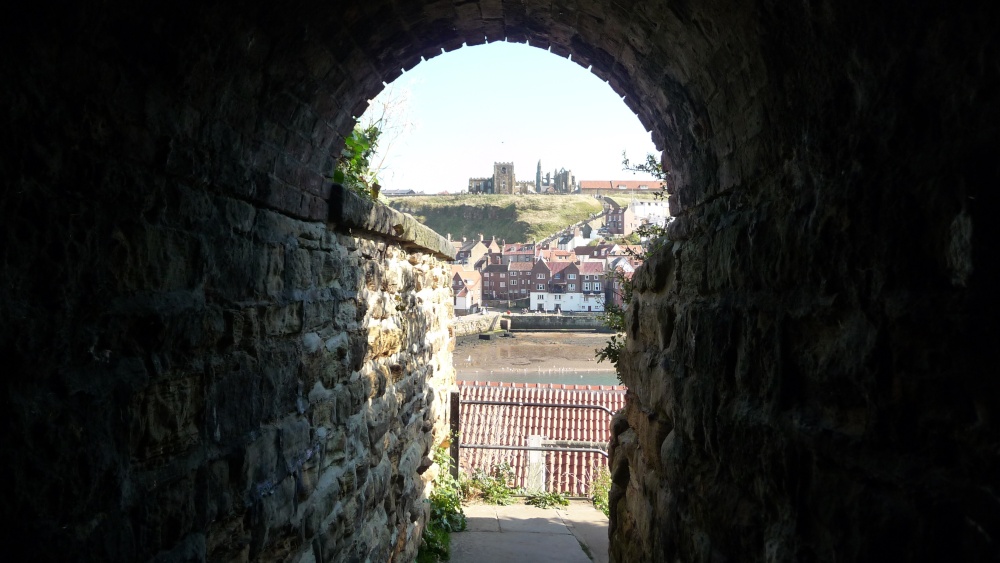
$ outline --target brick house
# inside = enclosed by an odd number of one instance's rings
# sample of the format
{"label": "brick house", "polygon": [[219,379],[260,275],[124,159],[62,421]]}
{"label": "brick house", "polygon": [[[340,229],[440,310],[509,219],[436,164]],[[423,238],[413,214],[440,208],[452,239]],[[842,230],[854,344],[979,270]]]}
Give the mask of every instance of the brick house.
{"label": "brick house", "polygon": [[528,299],[529,295],[533,265],[531,262],[513,262],[508,265],[508,289],[509,299]]}
{"label": "brick house", "polygon": [[605,287],[604,285],[605,302],[610,304],[612,303],[619,306],[623,306],[623,290],[621,277],[630,280],[635,270],[635,268],[627,257],[619,257],[609,263],[607,269]]}
{"label": "brick house", "polygon": [[574,262],[547,262],[543,259],[539,258],[535,263],[531,271],[530,284],[530,310],[549,312],[562,311],[562,304],[566,289],[569,273],[563,271],[569,268],[575,279],[576,267]]}
{"label": "brick house", "polygon": [[452,264],[452,270],[453,276],[452,280],[453,298],[453,303],[456,315],[467,314],[478,311],[482,304],[482,282],[481,273],[471,269],[466,269],[458,264]]}
{"label": "brick house", "polygon": [[592,246],[579,246],[575,248],[575,255],[579,261],[597,261],[606,262],[609,257],[621,252],[621,246],[614,244],[605,243]]}
{"label": "brick house", "polygon": [[503,263],[492,263],[482,268],[483,294],[486,299],[509,299],[508,269],[508,265]]}
{"label": "brick house", "polygon": [[628,236],[634,232],[641,222],[636,218],[634,213],[630,207],[621,205],[609,198],[605,198],[605,205],[606,227],[609,234],[614,235]]}
{"label": "brick house", "polygon": [[503,261],[506,263],[520,262],[531,263],[535,260],[535,243],[512,243],[510,244],[504,244],[502,250]]}
{"label": "brick house", "polygon": [[492,252],[495,253],[500,253],[500,247],[494,238],[485,239],[480,234],[478,240],[469,241],[464,238],[461,246],[457,248],[455,262],[462,264],[473,265],[480,261],[485,255]]}
{"label": "brick house", "polygon": [[577,267],[579,271],[579,283],[578,287],[579,295],[577,310],[583,312],[604,312],[605,295],[604,290],[607,283],[605,263],[601,261],[589,261],[580,263]]}

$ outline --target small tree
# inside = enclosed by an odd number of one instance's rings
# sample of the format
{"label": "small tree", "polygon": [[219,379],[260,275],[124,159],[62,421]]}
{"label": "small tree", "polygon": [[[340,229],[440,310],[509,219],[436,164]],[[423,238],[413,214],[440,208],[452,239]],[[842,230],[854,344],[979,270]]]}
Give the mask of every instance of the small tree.
{"label": "small tree", "polygon": [[337,166],[332,177],[333,181],[341,184],[368,199],[377,199],[380,187],[376,175],[371,169],[371,164],[370,160],[376,149],[381,132],[375,124],[364,127],[356,125],[349,137],[345,139],[345,145],[337,162]]}
{"label": "small tree", "polygon": [[[619,363],[626,344],[625,311],[633,297],[632,279],[622,270],[608,271],[609,281],[616,284],[620,289],[618,295],[621,301],[620,305],[614,300],[605,303],[605,311],[599,318],[613,333],[604,348],[596,350],[597,362],[610,361],[615,367],[618,380],[623,383]],[[643,252],[639,253],[630,252],[634,258],[644,259],[649,253],[658,250],[666,241],[666,230],[663,225],[642,225],[634,234],[647,240],[646,246]],[[659,159],[653,154],[647,154],[644,162],[632,165],[624,151],[622,165],[624,170],[649,174],[660,180],[665,180],[666,176]],[[655,193],[658,198],[665,198],[665,192]]]}

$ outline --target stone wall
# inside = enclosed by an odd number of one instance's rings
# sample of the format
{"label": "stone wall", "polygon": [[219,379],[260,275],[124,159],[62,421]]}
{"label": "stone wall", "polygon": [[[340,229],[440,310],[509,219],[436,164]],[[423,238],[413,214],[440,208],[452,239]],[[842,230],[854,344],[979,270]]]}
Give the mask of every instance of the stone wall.
{"label": "stone wall", "polygon": [[[222,194],[188,186],[154,186],[140,194],[113,194],[88,200],[52,199],[48,217],[113,216],[106,231],[51,230],[46,235],[24,223],[8,224],[7,236],[45,236],[46,245],[10,249],[3,267],[4,354],[21,378],[7,380],[6,438],[2,447],[12,486],[3,510],[16,533],[31,541],[32,557],[42,560],[134,561],[138,560],[409,561],[414,557],[425,518],[431,447],[446,436],[447,389],[454,384],[448,323],[452,313],[447,241],[401,214],[333,188],[330,222],[305,221]],[[41,271],[37,261],[59,266]],[[32,285],[38,293],[11,290]],[[132,201],[159,203],[134,208]]]}
{"label": "stone wall", "polygon": [[608,327],[595,315],[574,315],[570,314],[556,315],[531,313],[527,314],[511,314],[512,331],[606,331]]}
{"label": "stone wall", "polygon": [[[294,559],[308,544],[326,560],[405,559],[411,552],[412,480],[396,468],[412,466],[415,453],[398,445],[420,423],[420,450],[431,427],[420,377],[446,377],[446,359],[418,360],[444,341],[417,337],[433,274],[439,269],[408,223],[368,209],[373,234],[334,219],[354,203],[338,198],[326,179],[366,101],[420,60],[488,41],[525,41],[591,69],[633,110],[662,154],[670,194],[672,246],[639,271],[624,369],[631,405],[615,425],[612,559],[619,561],[731,561],[1000,560],[1000,429],[998,264],[996,260],[1000,130],[997,12],[993,2],[838,1],[708,0],[442,0],[137,2],[82,0],[72,3],[14,2],[0,19],[0,179],[0,356],[4,367],[0,478],[9,492],[0,506],[7,549],[28,548],[36,560]],[[411,283],[396,299],[367,288]],[[390,529],[398,542],[369,542],[375,530]],[[414,359],[391,354],[398,342]]]}
{"label": "stone wall", "polygon": [[502,318],[509,318],[500,314],[474,314],[455,318],[452,322],[453,332],[456,337],[461,337],[487,332],[491,329],[500,331]]}
{"label": "stone wall", "polygon": [[[621,364],[629,405],[612,423],[611,561],[990,561],[1000,559],[1000,435],[996,421],[1000,406],[996,333],[996,229],[992,213],[998,169],[983,150],[998,147],[997,103],[983,97],[998,87],[998,68],[981,73],[958,61],[997,56],[997,45],[977,22],[994,16],[907,10],[891,3],[862,7],[848,3],[754,8],[748,15],[769,31],[757,37],[726,37],[724,45],[748,54],[746,71],[731,73],[709,66],[762,106],[737,116],[706,97],[706,115],[727,116],[703,122],[720,151],[718,166],[705,162],[690,171],[699,179],[671,191],[676,219],[668,231],[672,241],[635,273],[635,300],[627,310],[628,344]],[[720,15],[709,28],[734,30],[734,21]],[[752,137],[725,137],[740,126],[752,129]]]}

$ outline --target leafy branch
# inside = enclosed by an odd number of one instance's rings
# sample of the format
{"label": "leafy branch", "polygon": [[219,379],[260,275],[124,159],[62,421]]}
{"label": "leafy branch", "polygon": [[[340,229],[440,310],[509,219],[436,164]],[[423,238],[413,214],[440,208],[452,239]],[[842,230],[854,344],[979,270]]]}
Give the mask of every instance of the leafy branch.
{"label": "leafy branch", "polygon": [[606,343],[604,348],[596,350],[596,357],[598,362],[609,361],[616,369],[616,375],[620,383],[623,383],[621,371],[619,363],[626,344],[625,323],[625,309],[632,299],[633,289],[631,278],[627,277],[623,270],[619,269],[613,271],[609,271],[608,276],[617,288],[616,295],[620,298],[621,304],[619,305],[617,300],[610,300],[605,303],[605,310],[598,319],[614,332]]}
{"label": "leafy branch", "polygon": [[665,180],[667,175],[664,171],[660,160],[653,153],[647,153],[644,161],[636,164],[632,164],[624,151],[622,153],[622,164],[623,170],[630,171],[636,173],[643,173],[648,174],[659,180]]}
{"label": "leafy branch", "polygon": [[345,139],[345,145],[337,162],[336,168],[331,178],[333,182],[338,183],[368,199],[377,199],[380,187],[375,173],[371,167],[371,159],[377,148],[381,130],[374,124],[366,127],[356,126],[349,137]]}
{"label": "leafy branch", "polygon": [[[633,286],[631,278],[621,269],[608,272],[608,277],[620,290],[616,291],[620,300],[611,300],[605,304],[605,311],[599,318],[613,333],[604,348],[596,350],[597,362],[607,361],[615,365],[618,381],[623,383],[621,368],[619,364],[626,345],[625,311],[633,298]],[[656,252],[667,242],[665,226],[653,224],[639,226],[634,233],[638,239],[647,241],[643,252],[637,252],[630,249],[627,251],[632,258],[643,260],[651,253]],[[622,157],[623,170],[652,175],[659,180],[664,180],[669,173],[664,171],[660,160],[652,153],[647,154],[644,161],[639,163],[632,163],[623,150]],[[666,194],[662,190],[655,195],[662,199]]]}

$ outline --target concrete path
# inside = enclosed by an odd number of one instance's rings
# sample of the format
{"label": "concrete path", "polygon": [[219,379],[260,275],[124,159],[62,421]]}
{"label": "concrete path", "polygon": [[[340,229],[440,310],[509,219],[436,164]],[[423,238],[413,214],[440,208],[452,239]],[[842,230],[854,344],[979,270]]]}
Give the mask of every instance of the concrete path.
{"label": "concrete path", "polygon": [[468,520],[468,530],[451,534],[451,563],[507,563],[513,561],[520,563],[549,562],[556,563],[608,563],[608,519],[587,501],[571,501],[570,506],[559,509],[543,509],[522,504],[500,506],[476,504],[463,507]]}

